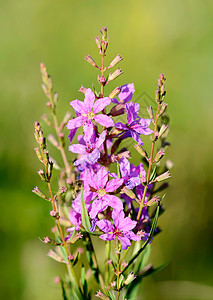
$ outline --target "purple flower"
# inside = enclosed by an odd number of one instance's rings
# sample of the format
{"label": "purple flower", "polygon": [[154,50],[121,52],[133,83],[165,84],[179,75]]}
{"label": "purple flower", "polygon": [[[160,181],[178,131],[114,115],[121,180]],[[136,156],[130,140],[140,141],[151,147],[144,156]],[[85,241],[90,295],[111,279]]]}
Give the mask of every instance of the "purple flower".
{"label": "purple flower", "polygon": [[85,97],[84,102],[82,102],[76,99],[76,100],[70,102],[70,105],[75,109],[77,116],[77,117],[73,119],[68,121],[67,126],[67,128],[72,130],[73,129],[77,128],[87,123],[91,123],[93,119],[94,120],[98,123],[103,126],[108,127],[114,126],[114,123],[112,119],[108,116],[104,114],[97,114],[100,112],[108,105],[111,103],[111,99],[108,97],[98,99],[95,103],[95,96],[91,89],[87,89],[85,93]]}
{"label": "purple flower", "polygon": [[95,198],[93,202],[92,203],[91,209],[89,213],[90,216],[93,220],[97,215],[98,213],[103,211],[109,206],[115,209],[119,210],[123,209],[123,204],[121,200],[117,197],[113,195],[109,194],[111,193],[118,189],[123,183],[123,179],[113,179],[109,181],[108,180],[108,173],[105,167],[101,167],[99,171],[96,174],[92,169],[90,170],[85,170],[84,177],[84,188],[87,192],[91,192],[92,194],[92,198]]}
{"label": "purple flower", "polygon": [[126,138],[131,136],[134,140],[143,145],[143,142],[141,141],[140,134],[147,135],[151,134],[153,132],[149,127],[151,120],[149,119],[143,119],[138,116],[138,111],[139,113],[140,106],[138,103],[134,103],[131,101],[132,102],[126,104],[127,122],[126,126],[123,123],[119,122],[115,124],[115,127],[125,132],[122,136],[122,139]]}
{"label": "purple flower", "polygon": [[129,84],[128,84],[121,86],[121,91],[118,96],[118,97],[120,101],[120,102],[115,98],[112,99],[112,102],[117,104],[120,103],[124,103],[124,104],[131,100],[134,92],[135,92],[134,85],[133,83]]}
{"label": "purple flower", "polygon": [[124,179],[124,182],[127,188],[129,189],[133,189],[133,188],[141,183],[140,180],[140,174],[143,169],[143,165],[141,163],[137,168],[129,162],[127,158],[123,157],[119,160],[119,164],[122,178]]}
{"label": "purple flower", "polygon": [[86,125],[88,126],[84,126],[84,132],[85,134],[84,139],[81,135],[79,139],[79,144],[74,144],[70,146],[69,147],[69,151],[82,155],[81,156],[78,160],[77,159],[74,163],[75,167],[86,163],[90,164],[94,164],[100,157],[100,148],[103,143],[105,140],[107,132],[103,131],[97,139],[96,134],[93,129],[93,125],[91,124]]}
{"label": "purple flower", "polygon": [[132,232],[131,230],[135,227],[137,223],[136,221],[132,221],[129,217],[125,217],[124,212],[123,210],[118,211],[114,209],[112,213],[112,218],[114,222],[114,227],[113,224],[108,220],[101,220],[96,223],[96,224],[105,234],[101,235],[100,238],[106,241],[115,240],[115,238],[122,242],[122,250],[126,250],[131,244],[130,240],[139,241],[140,241],[140,237]]}

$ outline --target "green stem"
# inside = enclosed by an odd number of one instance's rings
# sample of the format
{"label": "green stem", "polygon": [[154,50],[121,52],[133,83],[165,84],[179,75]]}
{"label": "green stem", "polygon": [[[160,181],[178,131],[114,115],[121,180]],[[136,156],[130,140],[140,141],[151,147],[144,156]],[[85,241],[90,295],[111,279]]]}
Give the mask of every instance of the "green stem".
{"label": "green stem", "polygon": [[108,265],[108,262],[110,259],[111,245],[111,241],[107,241],[105,244],[106,252],[106,259],[105,274],[105,281],[106,287],[109,283],[110,269],[109,263]]}

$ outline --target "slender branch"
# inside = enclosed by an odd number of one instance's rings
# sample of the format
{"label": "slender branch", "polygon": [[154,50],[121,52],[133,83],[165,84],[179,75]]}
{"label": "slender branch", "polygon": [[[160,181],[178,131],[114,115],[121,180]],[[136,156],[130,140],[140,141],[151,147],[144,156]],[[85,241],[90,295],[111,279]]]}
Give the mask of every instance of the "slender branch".
{"label": "slender branch", "polygon": [[[155,139],[155,135],[153,138],[153,139],[151,147],[151,152],[149,160],[149,165],[147,175],[146,181],[146,185],[144,189],[143,196],[140,205],[137,217],[137,221],[139,220],[142,212],[142,210],[144,206],[145,197],[146,195],[149,183],[149,180],[153,163],[154,163],[153,161],[154,149],[156,140]],[[158,123],[159,112],[161,105],[162,104],[158,103],[157,109],[155,117],[154,135],[157,132],[157,121]]]}
{"label": "slender branch", "polygon": [[[68,272],[72,283],[73,280],[73,278],[77,287],[79,286],[77,278],[75,272],[71,263],[69,259],[68,260],[68,264],[67,266]],[[70,255],[68,247],[65,241],[64,235],[61,227],[59,219],[57,218],[56,220],[57,224],[60,234],[62,240],[63,246],[65,249],[67,257],[68,259],[69,253]],[[53,210],[57,213],[58,213],[56,205],[54,199],[51,187],[50,181],[48,181],[48,187],[52,204],[53,208]]]}

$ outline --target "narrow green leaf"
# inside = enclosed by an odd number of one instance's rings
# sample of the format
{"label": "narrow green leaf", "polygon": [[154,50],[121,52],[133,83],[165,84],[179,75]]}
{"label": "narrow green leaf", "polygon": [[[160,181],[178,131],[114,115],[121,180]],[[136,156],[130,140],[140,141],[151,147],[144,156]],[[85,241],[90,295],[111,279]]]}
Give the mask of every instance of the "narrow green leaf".
{"label": "narrow green leaf", "polygon": [[149,181],[153,181],[154,180],[156,176],[157,166],[155,166],[151,175]]}
{"label": "narrow green leaf", "polygon": [[64,286],[63,280],[62,279],[60,280],[62,292],[63,300],[68,300],[68,298],[67,298]]}
{"label": "narrow green leaf", "polygon": [[90,233],[90,230],[91,226],[87,210],[84,199],[83,192],[83,187],[81,187],[81,212],[82,224],[85,230],[89,233]]}

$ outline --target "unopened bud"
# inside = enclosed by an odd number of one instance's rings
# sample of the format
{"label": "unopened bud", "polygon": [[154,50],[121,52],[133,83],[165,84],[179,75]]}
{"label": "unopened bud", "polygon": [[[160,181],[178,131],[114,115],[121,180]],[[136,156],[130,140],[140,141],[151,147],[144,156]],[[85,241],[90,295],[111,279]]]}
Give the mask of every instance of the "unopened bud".
{"label": "unopened bud", "polygon": [[96,292],[96,297],[97,297],[103,300],[110,300],[110,298],[106,296],[106,295],[101,292],[101,290],[100,290]]}
{"label": "unopened bud", "polygon": [[154,124],[154,120],[153,113],[152,106],[148,107],[147,108],[148,113],[150,117],[150,118]]}
{"label": "unopened bud", "polygon": [[144,204],[144,205],[149,207],[160,201],[160,198],[156,196],[154,196],[154,197]]}
{"label": "unopened bud", "polygon": [[67,263],[60,255],[51,249],[48,253],[47,255],[54,260],[58,262]]}
{"label": "unopened bud", "polygon": [[48,118],[46,114],[43,114],[41,117],[45,123],[49,126],[53,127],[53,125],[49,119]]}
{"label": "unopened bud", "polygon": [[58,142],[53,134],[50,134],[50,136],[49,134],[47,138],[50,143],[58,149],[59,147],[59,146]]}
{"label": "unopened bud", "polygon": [[135,275],[131,272],[130,272],[126,280],[124,281],[124,285],[127,285],[131,283],[136,277],[136,275]]}
{"label": "unopened bud", "polygon": [[166,163],[166,168],[170,170],[172,168],[173,168],[174,165],[172,161],[171,160],[167,160]]}
{"label": "unopened bud", "polygon": [[57,242],[54,240],[48,237],[46,237],[41,241],[44,242],[45,244],[54,245],[52,246],[57,245]]}
{"label": "unopened bud", "polygon": [[167,104],[166,103],[162,103],[161,108],[159,114],[160,117],[165,111],[167,107]]}
{"label": "unopened bud", "polygon": [[107,27],[103,27],[101,32],[102,36],[102,40],[105,41],[107,37]]}
{"label": "unopened bud", "polygon": [[133,191],[128,189],[129,188],[125,187],[121,190],[122,191],[120,192],[125,194],[132,199],[136,199],[136,197]]}
{"label": "unopened bud", "polygon": [[90,62],[88,63],[94,67],[98,67],[97,66],[95,62],[91,56],[89,55],[88,55],[84,58],[87,62]]}
{"label": "unopened bud", "polygon": [[103,76],[99,76],[98,74],[98,80],[100,84],[101,82],[101,84],[105,83],[105,77]]}
{"label": "unopened bud", "polygon": [[134,147],[138,152],[141,156],[146,157],[147,157],[147,153],[146,152],[142,147],[140,144],[135,144]]}
{"label": "unopened bud", "polygon": [[165,81],[167,79],[165,78],[163,73],[162,72],[159,76],[160,81]]}
{"label": "unopened bud", "polygon": [[81,91],[84,95],[86,92],[87,88],[86,88],[83,86],[81,86],[79,90],[80,93]]}
{"label": "unopened bud", "polygon": [[46,200],[49,200],[43,192],[36,186],[32,191],[34,193],[38,196]]}
{"label": "unopened bud", "polygon": [[101,51],[102,49],[100,38],[99,36],[95,38],[95,41],[99,50]]}
{"label": "unopened bud", "polygon": [[100,42],[102,43],[102,54],[105,54],[108,46],[108,41],[104,41]]}
{"label": "unopened bud", "polygon": [[124,114],[125,110],[125,104],[121,103],[118,104],[113,107],[112,108],[110,111],[110,116],[111,114],[114,118],[114,116],[118,116]]}
{"label": "unopened bud", "polygon": [[169,179],[171,176],[169,171],[166,172],[156,177],[154,181],[157,182],[163,181]]}
{"label": "unopened bud", "polygon": [[120,87],[117,87],[110,93],[109,98],[113,99],[115,97],[120,93],[121,89]]}
{"label": "unopened bud", "polygon": [[167,125],[163,124],[160,129],[158,137],[159,138],[165,133],[168,127]]}
{"label": "unopened bud", "polygon": [[54,210],[52,210],[52,212],[51,210],[49,214],[53,217],[57,217],[58,215],[58,213]]}
{"label": "unopened bud", "polygon": [[118,54],[113,60],[110,64],[108,68],[114,67],[114,66],[122,60],[124,59]]}
{"label": "unopened bud", "polygon": [[34,150],[38,158],[41,162],[43,162],[41,154],[39,150],[39,148],[34,148]]}
{"label": "unopened bud", "polygon": [[46,177],[44,171],[43,170],[39,170],[38,173],[39,177],[40,175],[41,180],[46,181]]}
{"label": "unopened bud", "polygon": [[37,131],[40,131],[41,129],[40,123],[36,121],[35,120],[34,127]]}
{"label": "unopened bud", "polygon": [[123,71],[122,70],[118,68],[119,69],[115,70],[115,72],[111,74],[111,72],[108,77],[108,82],[112,81],[118,77],[122,74],[123,74]]}
{"label": "unopened bud", "polygon": [[156,155],[154,160],[156,163],[160,161],[160,160],[165,154],[165,152],[161,150],[159,150]]}

